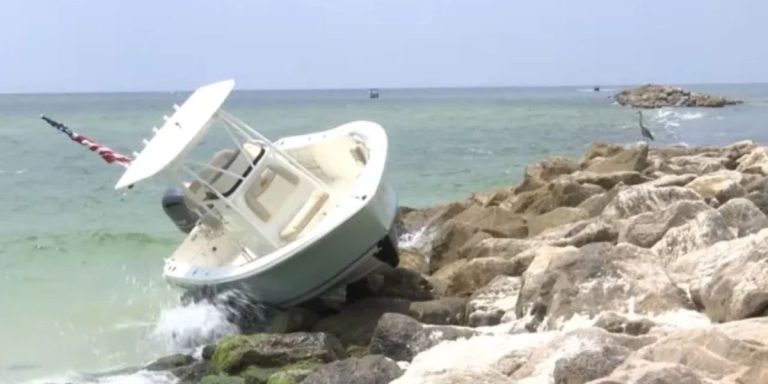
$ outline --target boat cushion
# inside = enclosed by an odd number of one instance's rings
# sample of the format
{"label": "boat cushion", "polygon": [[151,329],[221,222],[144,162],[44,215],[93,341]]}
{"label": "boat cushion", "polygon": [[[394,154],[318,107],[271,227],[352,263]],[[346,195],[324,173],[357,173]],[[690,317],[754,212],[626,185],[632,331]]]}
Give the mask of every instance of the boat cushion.
{"label": "boat cushion", "polygon": [[329,197],[327,192],[321,190],[317,190],[312,193],[304,204],[293,218],[280,233],[281,238],[288,241],[293,240],[306,226],[312,219]]}

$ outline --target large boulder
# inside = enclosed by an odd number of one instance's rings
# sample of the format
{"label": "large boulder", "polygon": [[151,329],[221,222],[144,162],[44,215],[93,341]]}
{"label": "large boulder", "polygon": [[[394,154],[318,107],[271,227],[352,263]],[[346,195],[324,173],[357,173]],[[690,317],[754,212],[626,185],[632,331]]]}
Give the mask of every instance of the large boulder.
{"label": "large boulder", "polygon": [[636,337],[610,333],[598,328],[583,328],[559,335],[550,341],[536,347],[527,355],[523,364],[511,374],[511,378],[521,383],[543,383],[550,382],[568,384],[581,384],[610,374],[613,369],[621,364],[632,352],[657,340],[648,336]]}
{"label": "large boulder", "polygon": [[279,367],[307,360],[322,363],[326,363],[346,357],[346,353],[340,343],[334,336],[324,333],[291,333],[287,334],[268,334],[236,335],[227,337],[218,344],[209,364],[209,372],[214,374],[221,373],[238,373],[251,366],[270,368],[271,367]]}
{"label": "large boulder", "polygon": [[677,87],[650,84],[622,91],[613,96],[620,105],[638,108],[685,107],[720,107],[742,103],[742,101],[729,99],[722,97],[693,92]]}
{"label": "large boulder", "polygon": [[759,174],[764,176],[768,176],[768,147],[757,147],[738,161],[737,171],[745,173],[752,173]]}
{"label": "large boulder", "polygon": [[686,185],[695,179],[698,176],[694,174],[668,175],[665,174],[647,184],[654,187],[668,187],[675,186],[682,187]]}
{"label": "large boulder", "polygon": [[713,209],[703,202],[696,200],[683,200],[674,203],[664,210],[647,212],[633,216],[628,219],[623,223],[619,232],[618,242],[626,242],[643,247],[649,248],[658,242],[669,229],[675,227],[682,225],[693,219],[701,212]]}
{"label": "large boulder", "polygon": [[434,326],[426,325],[404,315],[388,313],[381,317],[371,338],[370,347],[371,353],[384,355],[398,361],[410,361],[415,355],[432,347],[443,341],[469,337],[477,335],[476,331],[466,328],[450,326]]}
{"label": "large boulder", "polygon": [[580,247],[586,244],[598,242],[616,242],[618,237],[619,223],[618,221],[598,217],[598,218],[583,220],[577,222],[546,230],[533,239],[544,241],[549,245],[562,247],[567,246],[571,246]]}
{"label": "large boulder", "polygon": [[390,297],[401,298],[414,301],[423,301],[433,299],[432,287],[428,280],[422,275],[414,270],[399,267],[392,269],[385,269],[371,274],[366,277],[366,282],[371,294],[377,297]]}
{"label": "large boulder", "polygon": [[589,165],[591,160],[604,158],[613,156],[623,151],[626,148],[617,144],[606,143],[602,142],[593,142],[588,150],[586,151],[582,161],[581,167],[585,169]]}
{"label": "large boulder", "polygon": [[681,364],[669,363],[660,363],[650,362],[643,360],[632,361],[614,370],[610,376],[589,382],[589,384],[707,384],[694,371]]}
{"label": "large boulder", "polygon": [[608,204],[615,198],[624,185],[622,184],[618,184],[606,192],[591,196],[580,203],[577,207],[583,209],[587,212],[589,217],[595,217],[600,215]]}
{"label": "large boulder", "polygon": [[370,298],[358,301],[346,307],[338,313],[324,318],[317,323],[313,329],[316,332],[324,332],[335,335],[345,345],[353,345],[364,346],[368,344],[377,322],[384,313],[398,313],[405,314],[409,313],[411,303],[407,300],[394,298]]}
{"label": "large boulder", "polygon": [[687,188],[677,187],[663,187],[659,188],[646,185],[639,185],[626,188],[618,192],[614,199],[603,211],[602,216],[614,219],[623,219],[646,212],[662,210],[679,201],[686,200],[701,200],[701,197],[695,192]]}
{"label": "large boulder", "polygon": [[573,174],[572,176],[575,181],[583,184],[585,183],[597,185],[607,190],[611,189],[618,184],[629,185],[634,185],[648,182],[652,179],[647,178],[636,171],[626,171],[606,172],[600,173],[585,171],[580,171]]}
{"label": "large boulder", "polygon": [[430,281],[435,288],[435,293],[439,296],[469,296],[479,288],[485,286],[495,277],[500,275],[519,276],[524,272],[531,260],[530,256],[521,255],[510,259],[495,257],[484,257],[467,260],[459,260],[440,269],[431,276]]}
{"label": "large boulder", "polygon": [[745,196],[746,192],[741,185],[742,177],[741,173],[734,171],[724,170],[700,176],[695,179],[685,186],[700,194],[702,198],[707,199],[714,198],[718,200],[721,204],[724,203],[732,198]]}
{"label": "large boulder", "polygon": [[630,363],[640,360],[651,362],[662,363],[680,364],[694,372],[700,377],[712,382],[745,383],[744,379],[752,367],[761,366],[768,358],[768,346],[760,342],[749,340],[741,340],[730,336],[716,327],[709,327],[676,331],[639,350],[634,354]]}
{"label": "large boulder", "polygon": [[569,207],[560,207],[538,216],[532,217],[528,222],[529,236],[534,236],[549,228],[556,227],[589,218],[589,214],[584,209]]}
{"label": "large boulder", "polygon": [[722,215],[727,225],[735,230],[738,237],[742,237],[751,234],[755,233],[764,228],[768,227],[768,217],[751,201],[744,198],[733,198],[718,208],[718,212]]}
{"label": "large boulder", "polygon": [[756,234],[725,242],[721,242],[688,254],[679,259],[671,268],[674,273],[680,276],[679,280],[689,283],[692,297],[703,308],[705,313],[714,321],[730,321],[765,315],[768,307],[768,247],[768,229],[764,229]]}
{"label": "large boulder", "polygon": [[466,209],[469,204],[466,202],[454,202],[423,209],[408,209],[402,208],[399,210],[397,220],[399,229],[399,233],[415,233],[422,230],[441,226],[446,222]]}
{"label": "large boulder", "polygon": [[722,216],[717,210],[712,209],[708,210],[703,210],[695,215],[693,219],[688,221],[682,225],[671,228],[664,235],[651,249],[658,255],[659,261],[665,266],[673,262],[679,257],[696,250],[701,249],[718,242],[733,239],[735,236]]}
{"label": "large boulder", "polygon": [[660,165],[659,170],[665,173],[679,175],[691,174],[702,175],[727,169],[731,162],[728,158],[716,156],[714,157],[708,153],[686,156],[673,157]]}
{"label": "large boulder", "polygon": [[656,261],[657,256],[650,250],[625,243],[614,246],[608,243],[594,243],[578,248],[565,248],[559,252],[539,255],[523,275],[523,282],[516,309],[517,318],[531,315],[532,319],[527,325],[528,330],[538,329],[543,324],[546,329],[551,329],[564,320],[578,314],[592,317],[606,310],[627,311],[631,302],[632,309],[638,313],[658,313],[690,306],[685,293],[673,284],[663,269]]}
{"label": "large boulder", "polygon": [[473,293],[468,302],[466,307],[467,319],[467,325],[472,327],[497,325],[506,317],[514,317],[514,312],[522,281],[520,277],[505,276],[501,275],[496,277],[487,284]]}
{"label": "large boulder", "polygon": [[500,205],[500,207],[518,213],[541,214],[548,212],[559,207],[575,207],[588,198],[597,194],[603,193],[604,189],[597,185],[585,183],[581,184],[575,181],[572,177],[566,176],[562,176],[552,181],[546,185],[535,190],[523,192],[514,196]]}
{"label": "large boulder", "polygon": [[459,259],[459,250],[471,240],[477,242],[487,237],[522,238],[528,236],[528,230],[526,221],[522,216],[497,207],[484,208],[477,206],[471,206],[451,219],[440,227],[436,228],[431,236],[429,251],[429,257],[430,271],[433,272],[443,266]]}
{"label": "large boulder", "polygon": [[428,301],[414,302],[410,304],[408,314],[418,320],[422,322],[430,324],[449,325],[465,325],[467,298],[447,297]]}
{"label": "large boulder", "polygon": [[520,193],[537,189],[545,185],[559,176],[573,173],[579,169],[579,164],[572,160],[561,157],[552,157],[544,160],[532,166],[526,166],[523,181],[513,192]]}
{"label": "large boulder", "polygon": [[306,384],[335,384],[339,383],[352,384],[386,384],[402,375],[403,371],[393,360],[380,355],[370,355],[360,358],[351,358],[334,362],[323,366],[313,373],[307,376],[301,383]]}
{"label": "large boulder", "polygon": [[524,251],[544,244],[544,242],[538,240],[522,239],[488,238],[468,247],[463,247],[460,251],[460,259],[472,259],[484,257],[497,257],[509,259],[513,258]]}
{"label": "large boulder", "polygon": [[600,174],[631,171],[640,172],[647,167],[648,146],[643,143],[635,146],[628,147],[619,152],[612,155],[613,156],[603,158],[599,160],[593,160],[590,165],[584,171]]}

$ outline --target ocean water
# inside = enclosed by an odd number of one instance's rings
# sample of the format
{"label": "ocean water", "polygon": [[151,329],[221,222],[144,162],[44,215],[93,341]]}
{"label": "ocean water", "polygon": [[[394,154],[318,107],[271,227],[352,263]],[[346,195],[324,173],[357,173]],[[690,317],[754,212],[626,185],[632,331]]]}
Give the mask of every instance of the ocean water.
{"label": "ocean water", "polygon": [[[165,185],[150,181],[125,192],[112,189],[123,168],[107,164],[38,119],[40,112],[126,154],[141,147],[141,142],[187,94],[183,93],[112,94],[0,95],[0,373],[0,383],[34,382],[165,382],[168,378],[143,374],[97,378],[82,374],[138,366],[164,354],[203,343],[235,329],[210,305],[179,307],[179,292],[160,279],[162,261],[183,238],[162,212],[159,199]],[[613,104],[611,88],[598,93],[583,87],[532,88],[381,90],[381,99],[368,100],[366,90],[322,91],[238,91],[224,107],[271,139],[325,129],[353,120],[366,119],[381,123],[389,134],[390,148],[387,177],[396,190],[402,205],[417,207],[463,198],[472,192],[520,182],[524,166],[552,155],[578,157],[595,140],[627,144],[641,139],[634,111]],[[768,143],[768,85],[702,85],[689,88],[745,100],[746,104],[722,109],[664,109],[645,112],[646,123],[657,136],[653,146],[723,144],[745,139]]]}

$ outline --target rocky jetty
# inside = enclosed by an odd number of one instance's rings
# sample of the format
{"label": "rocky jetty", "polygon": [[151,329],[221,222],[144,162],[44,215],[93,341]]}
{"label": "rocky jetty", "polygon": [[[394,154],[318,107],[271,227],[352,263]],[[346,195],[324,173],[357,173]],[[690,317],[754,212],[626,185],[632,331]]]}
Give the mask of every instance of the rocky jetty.
{"label": "rocky jetty", "polygon": [[202,350],[201,359],[177,354],[148,365],[145,369],[169,371],[185,383],[217,384],[296,383],[519,383],[594,384],[707,383],[760,384],[768,381],[768,295],[768,149],[747,141],[721,147],[649,149],[644,143],[626,147],[595,143],[579,161],[560,158],[548,159],[526,168],[522,184],[474,194],[467,199],[423,209],[401,208],[399,224],[404,233],[400,268],[387,268],[368,277],[339,309],[322,313],[298,308],[274,313],[258,333],[230,336]]}
{"label": "rocky jetty", "polygon": [[678,87],[666,86],[649,84],[623,91],[615,95],[615,99],[620,105],[642,108],[681,107],[721,107],[729,105],[741,104],[742,101],[688,91]]}

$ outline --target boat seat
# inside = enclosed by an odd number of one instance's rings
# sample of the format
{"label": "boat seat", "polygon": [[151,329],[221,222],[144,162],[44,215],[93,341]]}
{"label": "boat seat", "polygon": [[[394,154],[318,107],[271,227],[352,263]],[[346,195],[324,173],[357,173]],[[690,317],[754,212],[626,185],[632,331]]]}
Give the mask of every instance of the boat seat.
{"label": "boat seat", "polygon": [[292,219],[280,233],[280,237],[284,240],[289,241],[295,239],[296,237],[314,217],[327,200],[329,196],[327,192],[321,190],[317,190],[312,193],[304,204]]}
{"label": "boat seat", "polygon": [[[201,172],[200,177],[205,180],[217,191],[222,195],[226,197],[230,196],[238,187],[251,171],[253,167],[261,158],[264,154],[264,149],[257,145],[251,143],[247,143],[242,147],[247,150],[249,155],[253,159],[252,163],[248,161],[248,156],[243,155],[243,152],[235,149],[225,149],[216,153],[208,165],[222,170],[216,170],[208,168]],[[206,191],[205,200],[212,200],[219,199],[217,195],[211,191]],[[239,177],[231,174],[242,175]],[[224,170],[228,172],[220,171]]]}
{"label": "boat seat", "polygon": [[287,170],[281,167],[272,165],[268,165],[262,172],[246,193],[245,198],[246,203],[249,207],[262,221],[266,222],[272,217],[272,213],[266,208],[269,207],[273,212],[278,210],[287,196],[289,196],[299,183],[299,177]]}

